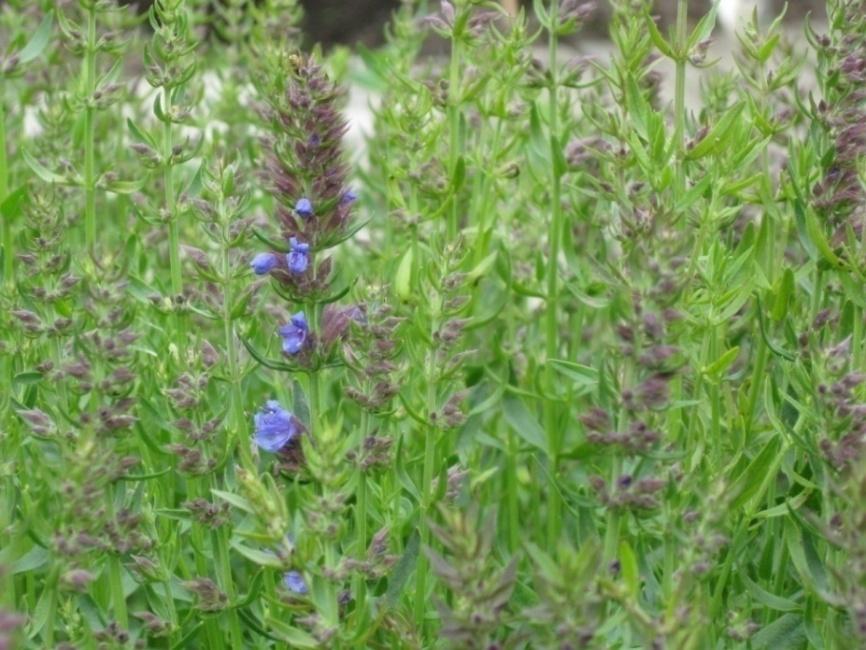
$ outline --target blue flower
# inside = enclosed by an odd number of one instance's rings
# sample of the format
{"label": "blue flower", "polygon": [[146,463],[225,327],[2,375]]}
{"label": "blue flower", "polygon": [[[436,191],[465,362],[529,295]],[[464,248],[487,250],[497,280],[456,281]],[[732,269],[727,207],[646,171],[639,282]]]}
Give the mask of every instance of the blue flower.
{"label": "blue flower", "polygon": [[341,205],[348,205],[354,203],[358,198],[357,194],[351,189],[347,189],[342,196],[340,200]]}
{"label": "blue flower", "polygon": [[310,217],[314,215],[312,203],[308,198],[304,197],[299,199],[296,204],[295,208],[295,212],[300,216],[305,219]]}
{"label": "blue flower", "polygon": [[291,252],[286,257],[286,261],[290,272],[299,275],[305,272],[309,263],[309,244],[299,242],[296,238],[292,237],[290,240]]}
{"label": "blue flower", "polygon": [[250,264],[251,267],[256,274],[257,275],[265,275],[278,265],[278,259],[276,255],[272,253],[258,253],[253,259]]}
{"label": "blue flower", "polygon": [[283,581],[284,584],[287,589],[292,592],[299,595],[306,595],[309,591],[308,587],[301,573],[297,571],[290,571],[284,574]]}
{"label": "blue flower", "polygon": [[289,324],[284,325],[279,329],[279,333],[283,340],[282,346],[283,350],[286,354],[293,355],[298,354],[303,348],[307,340],[309,332],[309,327],[303,312],[299,312],[292,316]]}
{"label": "blue flower", "polygon": [[282,408],[278,401],[270,400],[254,417],[255,434],[255,443],[261,448],[272,453],[277,452],[284,447],[298,435],[299,431],[297,422],[291,413]]}

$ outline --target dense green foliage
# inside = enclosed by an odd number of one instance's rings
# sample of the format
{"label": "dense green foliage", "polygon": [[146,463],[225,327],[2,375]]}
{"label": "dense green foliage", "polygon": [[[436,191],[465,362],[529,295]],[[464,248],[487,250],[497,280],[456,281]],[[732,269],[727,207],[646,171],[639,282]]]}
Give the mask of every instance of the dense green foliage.
{"label": "dense green foliage", "polygon": [[[690,16],[683,0],[670,35],[656,28],[649,0],[611,0],[611,57],[578,57],[560,42],[576,34],[594,8],[576,0],[536,1],[532,14],[509,19],[493,1],[403,2],[381,50],[301,53],[296,0],[160,0],[141,18],[107,0],[16,0],[0,8],[0,208],[3,236],[0,389],[0,648],[827,648],[855,648],[866,644],[866,334],[866,2],[828,0],[828,23],[791,41],[781,20],[743,27],[732,67],[708,60],[715,16]],[[364,144],[344,136],[347,87],[374,96],[374,125]],[[446,42],[448,56],[422,55],[425,41]],[[671,71],[672,101],[661,92],[661,69]],[[700,75],[699,103],[686,102]]]}

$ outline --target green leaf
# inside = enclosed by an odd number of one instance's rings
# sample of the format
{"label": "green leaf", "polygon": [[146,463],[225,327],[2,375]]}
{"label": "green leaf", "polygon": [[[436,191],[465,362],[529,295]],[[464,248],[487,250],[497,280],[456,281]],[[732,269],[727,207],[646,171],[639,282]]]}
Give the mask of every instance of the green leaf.
{"label": "green leaf", "polygon": [[794,291],[794,275],[791,269],[787,267],[780,281],[780,285],[774,297],[773,307],[771,315],[772,319],[778,322],[784,319],[788,312],[788,308],[789,302]]}
{"label": "green leaf", "polygon": [[539,23],[547,29],[550,30],[550,17],[544,6],[543,0],[533,0],[533,6],[534,12]]}
{"label": "green leaf", "polygon": [[740,102],[726,112],[717,122],[705,137],[692,148],[685,153],[685,158],[689,160],[695,160],[717,152],[725,145],[728,134],[738,121],[745,106],[745,103]]}
{"label": "green leaf", "polygon": [[265,358],[252,344],[249,340],[244,337],[239,337],[240,339],[251,356],[262,365],[270,369],[288,372],[295,372],[297,369],[287,364]]}
{"label": "green leaf", "polygon": [[724,373],[736,359],[739,354],[740,350],[739,346],[734,346],[721,355],[716,361],[703,369],[703,373],[717,379],[723,375]]}
{"label": "green leaf", "polygon": [[690,50],[698,44],[708,39],[712,33],[715,26],[718,2],[714,2],[709,12],[703,16],[694,29],[687,40],[687,49]]}
{"label": "green leaf", "polygon": [[29,551],[5,567],[5,570],[12,575],[31,572],[38,569],[48,562],[52,554],[46,549],[39,546],[33,546]]}
{"label": "green leaf", "polygon": [[416,530],[409,539],[401,557],[394,567],[389,577],[387,590],[383,598],[385,606],[390,610],[396,607],[407,582],[416,567],[420,548],[420,536]]}
{"label": "green leaf", "polygon": [[565,174],[568,168],[568,164],[564,156],[563,149],[555,135],[550,135],[550,145],[553,158],[554,172],[558,178]]}
{"label": "green leaf", "polygon": [[556,359],[551,359],[548,363],[558,372],[569,378],[577,385],[584,388],[594,388],[598,383],[598,371],[594,368],[566,360]]}
{"label": "green leaf", "polygon": [[53,25],[53,14],[47,14],[36,31],[28,42],[18,54],[20,63],[26,63],[38,57],[44,50],[50,41]]}
{"label": "green leaf", "polygon": [[757,650],[765,649],[770,650],[791,650],[801,648],[805,637],[802,615],[787,613],[766,626],[755,634],[751,639],[751,646]]}
{"label": "green leaf", "polygon": [[467,273],[467,279],[473,281],[483,276],[495,262],[499,251],[495,250],[475,266],[472,270]]}
{"label": "green leaf", "polygon": [[44,181],[53,184],[66,184],[68,181],[65,177],[55,173],[45,167],[26,150],[23,150],[23,156],[25,161],[32,171]]}
{"label": "green leaf", "polygon": [[170,123],[171,120],[166,115],[163,110],[162,103],[161,101],[162,97],[160,94],[157,94],[154,99],[153,108],[153,112],[157,119],[162,122],[166,123]]}
{"label": "green leaf", "polygon": [[779,452],[781,444],[779,436],[774,436],[770,442],[764,445],[760,453],[754,457],[750,463],[734,481],[731,492],[735,497],[731,500],[730,509],[734,512],[738,511],[754,497],[763,494],[770,480],[775,480],[778,464],[782,461]]}
{"label": "green leaf", "polygon": [[13,379],[13,384],[20,384],[27,385],[37,383],[41,381],[43,377],[42,373],[34,371],[27,372],[23,372],[16,375]]}
{"label": "green leaf", "polygon": [[802,606],[792,600],[778,596],[767,591],[753,581],[745,574],[741,572],[740,576],[753,598],[766,607],[778,611],[787,612],[798,611],[802,609]]}
{"label": "green leaf", "polygon": [[546,437],[542,428],[535,417],[531,414],[521,400],[513,395],[509,395],[503,401],[503,412],[505,419],[518,436],[531,445],[546,453],[547,452]]}
{"label": "green leaf", "polygon": [[214,489],[210,490],[214,495],[241,510],[254,515],[255,510],[248,500],[240,496],[233,493]]}
{"label": "green leaf", "polygon": [[276,555],[247,546],[239,542],[232,541],[231,546],[233,549],[257,565],[275,568],[279,569],[283,567],[283,562]]}
{"label": "green leaf", "polygon": [[402,301],[408,301],[412,296],[412,275],[414,256],[414,247],[410,246],[404,254],[400,262],[395,276],[394,285],[395,295]]}
{"label": "green leaf", "polygon": [[2,215],[4,221],[8,221],[10,223],[14,223],[20,216],[22,212],[22,207],[29,196],[27,190],[27,186],[21,186],[7,196],[0,206],[0,215]]}
{"label": "green leaf", "polygon": [[657,26],[651,14],[647,12],[645,19],[652,42],[661,53],[668,58],[676,60],[678,58],[672,46],[662,35],[659,31]]}
{"label": "green leaf", "polygon": [[821,255],[832,267],[839,268],[843,266],[830,245],[823,230],[821,228],[813,211],[808,209],[805,213],[805,221],[806,231],[809,237]]}
{"label": "green leaf", "polygon": [[640,578],[637,560],[635,553],[627,541],[623,540],[619,546],[619,558],[623,580],[627,587],[630,595],[633,598],[637,597],[640,586]]}
{"label": "green leaf", "polygon": [[780,41],[780,34],[776,33],[771,35],[757,52],[757,59],[764,64],[770,57]]}
{"label": "green leaf", "polygon": [[460,190],[465,180],[466,174],[466,165],[464,157],[460,155],[457,160],[451,182],[453,191],[456,192]]}
{"label": "green leaf", "polygon": [[159,147],[153,138],[147,133],[138,127],[132,119],[127,118],[127,125],[134,138],[143,144],[150,146],[154,151],[158,151]]}
{"label": "green leaf", "polygon": [[105,183],[105,189],[110,192],[123,195],[135,193],[143,187],[146,179],[142,178],[137,180],[116,180]]}
{"label": "green leaf", "polygon": [[321,647],[318,641],[310,634],[298,628],[291,626],[272,616],[270,616],[265,619],[267,626],[292,648],[317,648]]}

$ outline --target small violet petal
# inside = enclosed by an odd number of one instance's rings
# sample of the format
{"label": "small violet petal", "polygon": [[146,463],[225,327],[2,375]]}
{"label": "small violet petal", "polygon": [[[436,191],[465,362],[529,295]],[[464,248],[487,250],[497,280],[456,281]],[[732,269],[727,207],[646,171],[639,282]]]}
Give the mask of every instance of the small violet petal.
{"label": "small violet petal", "polygon": [[278,262],[277,256],[272,253],[258,253],[249,264],[256,275],[264,275],[268,273],[277,266]]}
{"label": "small violet petal", "polygon": [[270,400],[254,417],[254,438],[257,445],[264,450],[273,453],[277,452],[293,440],[298,435],[298,425],[292,414],[281,407],[278,401]]}
{"label": "small violet petal", "polygon": [[300,216],[305,219],[314,216],[313,207],[311,201],[305,197],[298,200],[295,207],[295,212]]}

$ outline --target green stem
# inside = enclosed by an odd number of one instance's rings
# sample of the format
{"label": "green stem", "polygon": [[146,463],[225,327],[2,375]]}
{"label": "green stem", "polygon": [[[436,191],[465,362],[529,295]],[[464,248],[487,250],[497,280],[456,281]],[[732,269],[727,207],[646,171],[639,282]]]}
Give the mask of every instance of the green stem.
{"label": "green stem", "polygon": [[519,508],[517,468],[517,456],[519,446],[512,431],[508,433],[508,453],[506,459],[506,502],[509,525],[508,532],[509,551],[514,554],[519,549],[520,541],[520,529]]}
{"label": "green stem", "polygon": [[675,96],[675,128],[674,139],[678,154],[677,177],[677,198],[685,192],[686,182],[684,165],[685,143],[685,124],[686,120],[685,103],[686,73],[686,54],[685,50],[688,37],[687,29],[688,25],[688,0],[678,0],[676,27],[676,37],[679,56],[676,61]]}
{"label": "green stem", "polygon": [[[432,425],[426,430],[421,490],[422,498],[419,516],[419,527],[422,552],[419,557],[416,569],[415,618],[417,629],[422,633],[428,604],[426,598],[428,563],[423,549],[430,544],[430,532],[428,524],[429,511],[432,499],[432,484],[435,467],[435,444],[438,430]],[[432,416],[436,408],[436,389],[434,373],[435,363],[434,353],[431,349],[428,354],[427,364],[427,387],[426,410],[428,418]],[[437,323],[434,322],[430,331],[435,331]]]}
{"label": "green stem", "polygon": [[[6,289],[11,299],[15,286],[14,277],[14,235],[11,221],[2,216],[2,238],[4,265],[4,283]],[[4,79],[0,78],[0,204],[4,201],[8,192],[8,169],[6,140],[5,89]],[[0,398],[0,410],[6,411],[6,404],[12,393],[12,381],[14,374],[14,368],[11,354],[2,354],[0,358],[0,389],[5,398]],[[14,585],[11,576],[9,582]],[[10,488],[12,484],[10,476]],[[11,423],[5,426],[10,427]]]}
{"label": "green stem", "polygon": [[[111,554],[108,559],[108,571],[109,589],[111,596],[114,618],[118,625],[124,630],[128,629],[128,615],[126,601],[126,596],[123,588],[122,573],[122,568],[120,557],[116,554]],[[113,518],[115,511],[115,488],[109,485],[107,495],[107,511]],[[123,491],[122,483],[116,489]]]}
{"label": "green stem", "polygon": [[[367,480],[366,473],[362,468],[359,472],[357,492],[356,497],[357,501],[356,506],[356,524],[357,552],[359,560],[363,560],[366,555],[367,531],[366,523],[367,509]],[[364,578],[361,574],[358,578],[356,586],[356,596],[357,608],[359,612],[363,612],[365,606],[366,596],[366,583]]]}
{"label": "green stem", "polygon": [[[225,532],[221,530],[213,530],[211,541],[221,588],[227,596],[230,603],[234,602],[236,595],[232,575],[228,543]],[[244,647],[243,635],[237,610],[233,608],[228,611],[228,620],[231,648],[237,648]]]}
{"label": "green stem", "polygon": [[[180,255],[179,226],[176,210],[176,201],[174,187],[172,158],[173,136],[171,122],[167,121],[163,123],[163,177],[166,209],[168,214],[170,249],[170,272],[172,293],[176,296],[182,294],[183,286]],[[172,108],[171,91],[166,87],[163,92],[163,110],[166,116],[170,116]]]}
{"label": "green stem", "polygon": [[[206,578],[209,574],[208,562],[205,556],[205,535],[206,529],[203,524],[194,521],[191,526],[191,534],[194,547],[194,560],[197,577]],[[225,647],[219,627],[219,620],[213,617],[207,617],[204,626],[207,638],[208,648],[221,648]],[[190,498],[205,497],[204,491],[207,487],[204,483],[205,478],[192,477],[188,478],[188,491]]]}
{"label": "green stem", "polygon": [[96,4],[87,7],[87,40],[83,70],[85,103],[84,120],[84,152],[85,232],[85,243],[91,251],[96,241],[95,177],[95,159],[94,108],[91,103],[95,88],[96,78]]}
{"label": "green stem", "polygon": [[760,332],[758,332],[756,338],[758,348],[758,356],[752,376],[746,416],[745,421],[746,434],[747,436],[752,430],[757,408],[757,404],[763,382],[768,356],[768,350],[766,345]]}
{"label": "green stem", "polygon": [[[459,92],[461,64],[461,51],[459,38],[454,37],[451,42],[451,53],[449,75],[448,115],[449,131],[449,170],[451,183],[453,182],[460,155],[460,125]],[[458,229],[458,205],[457,188],[452,188],[451,204],[448,216],[447,232],[449,241],[453,241],[456,237]]]}
{"label": "green stem", "polygon": [[112,555],[109,560],[109,573],[110,589],[112,596],[114,615],[115,620],[122,629],[128,629],[128,617],[125,593],[124,592],[122,578],[122,569],[119,556]]}
{"label": "green stem", "polygon": [[[226,222],[223,233],[222,269],[224,285],[223,313],[224,347],[227,361],[230,390],[229,430],[227,435],[232,439],[228,440],[225,446],[230,450],[237,446],[242,465],[247,471],[254,472],[254,464],[245,432],[245,419],[243,395],[233,320],[231,311],[234,300],[234,281],[231,275],[231,264],[229,243],[230,239],[229,226]],[[224,207],[220,201],[219,208],[222,214]]]}
{"label": "green stem", "polygon": [[[7,155],[5,101],[5,85],[0,78],[0,205],[5,200],[8,192],[8,168]],[[10,292],[14,286],[14,241],[11,221],[4,217],[2,231],[3,235],[4,279],[6,287]]]}
{"label": "green stem", "polygon": [[[557,424],[557,406],[554,399],[556,380],[551,362],[557,356],[558,342],[558,261],[563,224],[561,204],[561,178],[556,164],[551,162],[551,174],[550,218],[548,235],[549,251],[547,277],[545,326],[545,384],[548,396],[543,405],[543,417],[547,440],[549,470],[547,535],[549,547],[554,548],[560,532],[561,504],[556,482],[558,467],[558,458],[561,442]],[[552,0],[550,14],[551,28],[549,32],[549,68],[551,78],[549,92],[549,116],[551,161],[562,155],[556,149],[559,145],[557,53],[558,43],[556,28],[558,21],[558,0]]]}
{"label": "green stem", "polygon": [[[322,370],[311,372],[308,376],[308,400],[311,435],[314,442],[324,435],[324,422],[322,418],[321,389]],[[335,583],[329,577],[324,577],[325,583],[325,590],[328,606],[324,617],[326,625],[336,628],[339,623],[339,605],[337,601],[337,591]],[[338,552],[336,542],[330,539],[325,539],[325,569],[328,574],[336,568]],[[315,332],[320,332],[319,308],[315,303],[308,304],[309,323],[310,331]],[[325,482],[320,479],[321,497],[325,500],[328,496],[328,487]]]}
{"label": "green stem", "polygon": [[[231,274],[230,245],[229,229],[224,216],[224,207],[221,199],[217,208],[224,222],[222,249],[222,267],[224,287],[223,309],[224,345],[227,361],[230,386],[230,401],[228,418],[229,428],[227,435],[230,439],[224,447],[230,451],[237,442],[243,466],[249,471],[253,471],[253,464],[249,447],[242,434],[244,425],[243,406],[231,310],[233,301],[233,284]],[[236,597],[231,568],[230,555],[226,534],[221,530],[214,530],[212,536],[212,546],[219,574],[221,586],[232,603]],[[228,620],[232,648],[243,647],[243,636],[237,609],[230,609]]]}
{"label": "green stem", "polygon": [[58,581],[59,577],[59,566],[55,564],[51,571],[48,579],[43,587],[50,590],[48,608],[48,612],[43,630],[44,630],[43,636],[45,648],[54,648],[55,618],[57,606],[57,596],[59,589]]}
{"label": "green stem", "polygon": [[[356,494],[355,519],[356,525],[356,554],[359,561],[363,561],[366,555],[367,541],[367,476],[364,468],[358,467],[358,482]],[[357,611],[363,616],[366,598],[366,583],[363,576],[359,575],[356,581],[355,590],[357,606]],[[369,415],[366,410],[361,413],[361,445],[368,434],[369,421]]]}

